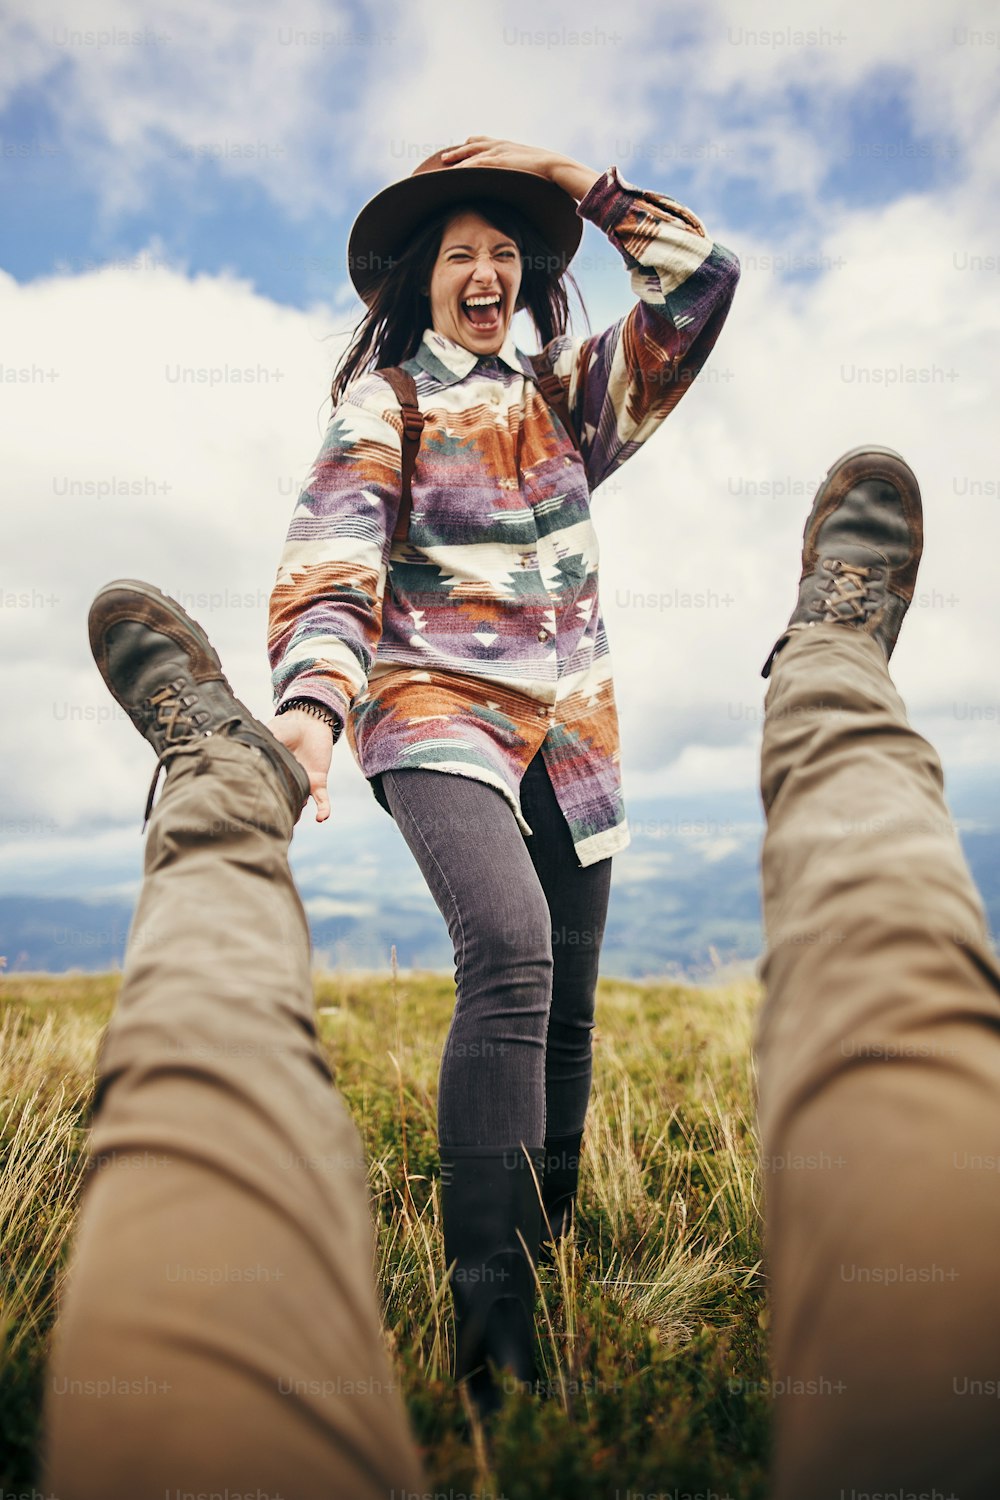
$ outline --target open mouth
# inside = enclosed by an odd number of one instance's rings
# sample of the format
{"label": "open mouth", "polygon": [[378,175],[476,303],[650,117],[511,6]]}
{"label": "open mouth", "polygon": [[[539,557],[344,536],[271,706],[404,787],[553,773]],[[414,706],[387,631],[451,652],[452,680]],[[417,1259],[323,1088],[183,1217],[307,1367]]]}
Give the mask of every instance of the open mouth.
{"label": "open mouth", "polygon": [[475,296],[462,302],[461,310],[464,317],[476,330],[489,334],[499,330],[502,300],[500,294],[490,294],[485,296]]}

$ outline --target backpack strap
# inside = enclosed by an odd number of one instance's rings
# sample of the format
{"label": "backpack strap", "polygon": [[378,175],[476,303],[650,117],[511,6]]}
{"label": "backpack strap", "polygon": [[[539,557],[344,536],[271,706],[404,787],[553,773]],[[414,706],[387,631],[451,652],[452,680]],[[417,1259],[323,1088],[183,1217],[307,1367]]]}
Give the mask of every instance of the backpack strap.
{"label": "backpack strap", "polygon": [[424,415],[419,409],[415,382],[412,376],[400,367],[387,367],[378,371],[389,383],[400,403],[403,424],[402,447],[401,499],[392,540],[406,540],[412,506],[412,480],[424,422]]}
{"label": "backpack strap", "polygon": [[570,416],[567,388],[559,377],[555,375],[548,352],[544,350],[528,357],[535,371],[539,387],[546,400],[559,417],[574,446],[579,450],[580,445],[578,436]]}

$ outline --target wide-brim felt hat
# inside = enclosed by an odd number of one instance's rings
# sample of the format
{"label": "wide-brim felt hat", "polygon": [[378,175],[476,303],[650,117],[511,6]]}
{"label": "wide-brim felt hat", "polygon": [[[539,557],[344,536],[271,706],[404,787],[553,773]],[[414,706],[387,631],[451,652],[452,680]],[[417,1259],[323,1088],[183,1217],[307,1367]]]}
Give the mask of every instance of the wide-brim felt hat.
{"label": "wide-brim felt hat", "polygon": [[348,242],[348,271],[360,297],[369,305],[381,275],[394,263],[419,225],[439,209],[471,199],[493,199],[516,208],[531,223],[550,250],[561,276],[582,241],[583,225],[574,197],[549,179],[536,173],[518,169],[441,164],[443,151],[438,151],[416,167],[410,176],[383,189],[364,206],[354,223]]}

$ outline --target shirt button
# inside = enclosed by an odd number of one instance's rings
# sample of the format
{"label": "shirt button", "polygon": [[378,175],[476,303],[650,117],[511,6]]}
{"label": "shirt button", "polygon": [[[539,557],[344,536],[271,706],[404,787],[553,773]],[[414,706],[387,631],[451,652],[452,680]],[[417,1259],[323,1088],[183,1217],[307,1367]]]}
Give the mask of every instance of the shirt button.
{"label": "shirt button", "polygon": [[498,389],[494,389],[491,393],[490,398],[491,402],[496,406],[500,405],[502,398],[502,392]]}
{"label": "shirt button", "polygon": [[541,643],[548,639],[549,633],[545,628],[541,628],[538,632],[537,638]]}
{"label": "shirt button", "polygon": [[548,716],[550,711],[547,707],[539,707],[537,711],[537,715],[544,718]]}

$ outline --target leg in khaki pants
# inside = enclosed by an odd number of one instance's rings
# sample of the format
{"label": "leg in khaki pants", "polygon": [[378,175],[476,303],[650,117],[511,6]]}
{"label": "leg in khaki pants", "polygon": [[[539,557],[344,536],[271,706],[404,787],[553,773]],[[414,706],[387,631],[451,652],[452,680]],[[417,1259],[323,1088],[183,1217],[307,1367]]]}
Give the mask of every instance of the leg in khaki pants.
{"label": "leg in khaki pants", "polygon": [[161,1500],[198,1492],[305,1500],[383,1496],[421,1487],[418,1464],[382,1341],[372,1277],[372,1238],[360,1139],[331,1081],[314,1033],[307,924],[286,862],[294,815],[276,771],[259,750],[218,732],[174,753],[147,835],[145,882],[131,933],[121,997],[101,1054],[91,1167],[46,1390],[46,1491],[64,1500]]}
{"label": "leg in khaki pants", "polygon": [[881,650],[871,636],[838,624],[819,624],[792,637],[776,658],[768,695],[762,759],[762,793],[769,823],[763,853],[766,997],[757,1040],[776,1398],[775,1500],[848,1500],[875,1493],[995,1500],[1000,1484],[1000,975],[986,935],[984,916],[943,802],[940,762],[931,747],[909,727]]}

